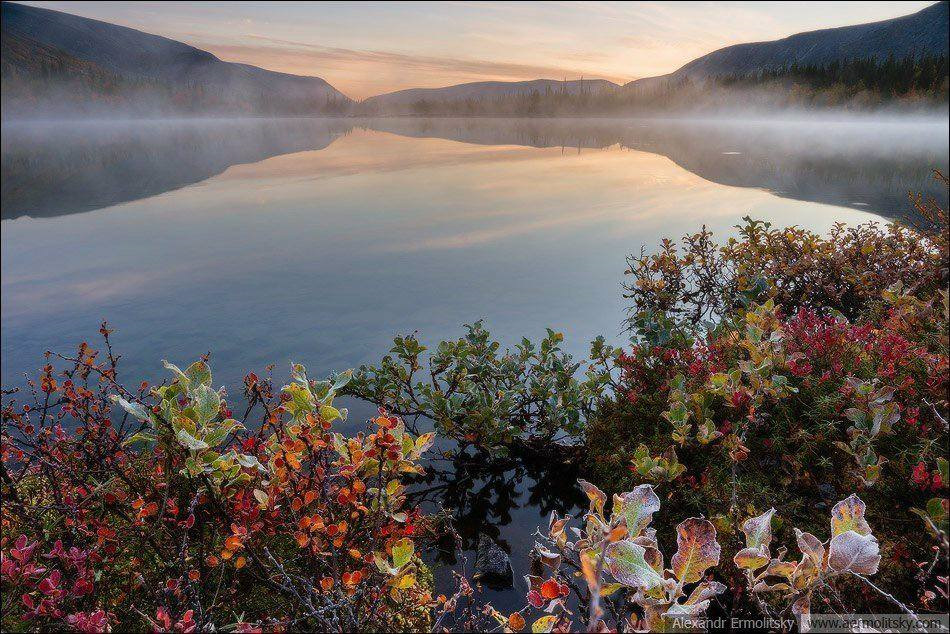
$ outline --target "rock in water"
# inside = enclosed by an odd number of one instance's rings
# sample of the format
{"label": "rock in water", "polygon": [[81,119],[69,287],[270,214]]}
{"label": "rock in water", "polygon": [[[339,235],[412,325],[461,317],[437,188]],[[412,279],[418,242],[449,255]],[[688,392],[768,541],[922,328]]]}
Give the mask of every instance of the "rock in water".
{"label": "rock in water", "polygon": [[513,572],[508,554],[491,538],[484,534],[480,534],[476,550],[475,569],[474,578],[496,589],[511,587],[513,582]]}

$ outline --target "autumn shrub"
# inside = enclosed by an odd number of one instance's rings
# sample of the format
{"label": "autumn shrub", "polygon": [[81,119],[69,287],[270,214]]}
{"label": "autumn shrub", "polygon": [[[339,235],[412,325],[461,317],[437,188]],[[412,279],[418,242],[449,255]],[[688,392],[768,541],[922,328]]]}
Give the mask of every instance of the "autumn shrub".
{"label": "autumn shrub", "polygon": [[[750,220],[739,228],[739,236],[719,248],[708,232],[685,238],[686,251],[680,255],[668,240],[659,254],[631,259],[632,345],[617,356],[620,390],[586,424],[584,439],[587,477],[614,492],[649,482],[684,514],[705,514],[719,529],[725,555],[733,557],[743,546],[735,537],[747,516],[775,506],[781,514],[769,519],[789,536],[789,525],[817,534],[833,501],[858,490],[872,513],[889,518],[876,532],[882,544],[878,579],[916,610],[947,609],[947,544],[948,314],[946,214],[934,205],[916,201],[937,225],[936,231],[870,224],[849,228],[837,225],[826,238],[796,228],[780,230]],[[736,594],[732,610],[779,614],[769,592],[746,594],[762,580],[733,573],[733,579],[722,579]],[[873,612],[888,608],[880,595],[865,587],[862,593],[851,593],[850,611]],[[819,587],[824,607],[843,608],[833,595],[834,584]]]}
{"label": "autumn shrub", "polygon": [[[346,414],[333,405],[334,396],[349,378],[345,373],[331,381],[311,381],[302,366],[293,366],[293,381],[275,393],[270,380],[250,374],[245,378],[243,398],[231,400],[214,385],[209,365],[201,359],[183,371],[168,363],[171,379],[158,386],[123,387],[116,374],[116,360],[109,347],[106,359],[84,343],[75,357],[54,357],[26,391],[26,398],[6,390],[2,418],[2,627],[4,631],[291,631],[419,630],[431,626],[431,579],[414,544],[424,518],[405,503],[402,477],[421,470],[418,461],[433,436],[412,437],[399,419],[382,411],[368,430],[347,438],[332,428]],[[231,411],[237,402],[244,403],[241,414]]]}
{"label": "autumn shrub", "polygon": [[[948,258],[947,213],[936,201],[918,196],[913,197],[916,227],[893,222],[884,228],[874,222],[857,225],[835,224],[826,236],[796,226],[780,228],[747,217],[738,228],[738,235],[719,245],[705,227],[698,233],[683,237],[680,244],[665,238],[657,250],[629,256],[626,274],[632,279],[624,285],[633,328],[642,328],[652,314],[696,324],[703,320],[727,315],[752,298],[770,298],[789,315],[804,307],[826,314],[835,311],[850,319],[859,318],[870,305],[878,301],[884,290],[898,282],[918,296],[930,296],[948,285]],[[937,171],[934,177],[946,186],[947,178]]]}
{"label": "autumn shrub", "polygon": [[[2,625],[4,630],[341,631],[476,629],[551,631],[663,630],[717,615],[769,617],[788,630],[788,618],[816,613],[940,612],[948,608],[948,398],[950,362],[947,216],[938,205],[916,198],[922,226],[836,225],[827,236],[747,220],[723,246],[706,230],[684,239],[682,251],[666,240],[658,253],[630,258],[630,345],[614,348],[598,337],[582,362],[563,352],[559,332],[505,350],[478,321],[461,338],[429,349],[414,336],[400,336],[380,363],[318,381],[294,364],[290,383],[275,391],[272,378],[248,374],[238,399],[215,387],[205,358],[183,370],[166,363],[171,378],[160,385],[123,386],[104,325],[105,357],[83,344],[74,358],[55,355],[23,394],[5,390],[2,414]],[[476,601],[475,586],[460,575],[455,595],[433,599],[432,575],[420,559],[420,537],[431,521],[406,501],[406,484],[435,435],[417,432],[418,419],[429,419],[439,433],[481,460],[516,449],[557,467],[574,460],[590,505],[579,520],[554,515],[533,550],[524,608],[507,615]],[[369,429],[348,437],[332,429],[347,413],[333,405],[338,395],[355,396],[381,406]]]}
{"label": "autumn shrub", "polygon": [[[486,610],[505,631],[522,631],[530,620],[532,632],[628,632],[706,631],[708,624],[720,622],[719,629],[743,629],[712,618],[709,612],[737,589],[720,582],[729,576],[721,572],[722,550],[715,525],[703,517],[690,517],[678,523],[672,536],[664,536],[650,525],[661,510],[661,500],[652,485],[644,484],[614,496],[607,514],[608,495],[594,485],[581,479],[579,484],[589,498],[589,507],[576,527],[572,518],[552,515],[548,527],[532,550],[533,568],[526,578],[527,591],[524,607],[506,615],[490,607]],[[759,629],[788,629],[810,618],[812,599],[828,589],[838,611],[849,612],[853,606],[842,599],[842,594],[866,587],[912,618],[917,614],[876,585],[870,578],[876,575],[881,559],[879,542],[865,516],[866,507],[860,498],[853,494],[834,505],[830,512],[830,538],[822,540],[811,533],[794,528],[800,559],[787,559],[785,547],[772,551],[774,508],[742,522],[744,544],[727,565],[745,574],[747,593],[759,600],[762,612]],[[675,549],[668,561],[663,554],[666,548]],[[771,603],[760,598],[769,594]]]}

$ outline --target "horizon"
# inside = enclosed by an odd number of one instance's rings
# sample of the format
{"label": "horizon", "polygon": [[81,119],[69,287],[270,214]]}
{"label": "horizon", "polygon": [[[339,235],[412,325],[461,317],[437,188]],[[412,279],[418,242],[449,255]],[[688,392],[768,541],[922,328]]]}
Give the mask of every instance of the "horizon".
{"label": "horizon", "polygon": [[[524,3],[442,3],[438,14],[424,3],[288,3],[26,2],[22,3],[113,23],[177,40],[210,52],[225,61],[250,64],[278,72],[320,77],[349,97],[357,100],[410,88],[435,88],[470,82],[502,81],[602,79],[619,84],[672,72],[692,59],[733,44],[780,39],[800,32],[879,21],[911,14],[934,4],[934,1],[876,3],[842,2],[822,3],[820,12],[811,2],[727,3],[690,2],[584,3],[568,2]],[[718,11],[702,11],[714,4]]]}

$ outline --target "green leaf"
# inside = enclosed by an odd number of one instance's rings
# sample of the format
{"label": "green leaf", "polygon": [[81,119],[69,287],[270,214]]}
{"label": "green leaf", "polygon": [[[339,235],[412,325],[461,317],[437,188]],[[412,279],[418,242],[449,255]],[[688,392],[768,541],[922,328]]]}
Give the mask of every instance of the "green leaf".
{"label": "green leaf", "polygon": [[950,481],[950,461],[942,457],[936,459],[938,471],[940,477],[942,482],[946,486]]}
{"label": "green leaf", "polygon": [[407,564],[411,560],[414,550],[414,546],[413,541],[407,538],[403,538],[395,543],[392,548],[393,565],[398,569]]}
{"label": "green leaf", "polygon": [[204,384],[197,384],[193,391],[193,404],[200,423],[203,425],[208,423],[214,419],[218,415],[221,405],[221,400],[220,396],[216,391]]}
{"label": "green leaf", "polygon": [[334,378],[334,382],[330,391],[337,392],[344,387],[351,381],[353,373],[352,370],[347,370],[343,372],[338,374]]}
{"label": "green leaf", "polygon": [[648,484],[636,486],[633,491],[614,496],[612,516],[623,516],[630,539],[636,537],[651,523],[654,512],[659,511],[661,503],[652,486]]}
{"label": "green leaf", "polygon": [[162,360],[163,366],[174,374],[175,374],[179,382],[186,391],[190,386],[190,378],[179,368],[166,360]]}
{"label": "green leaf", "polygon": [[551,632],[557,622],[558,617],[553,615],[547,615],[535,620],[531,627],[533,634],[545,634]]}
{"label": "green leaf", "polygon": [[398,568],[392,566],[381,552],[374,552],[373,555],[374,562],[379,570],[385,574],[394,575],[398,572]]}
{"label": "green leaf", "polygon": [[435,436],[435,432],[429,432],[419,436],[415,442],[415,450],[419,456],[420,455],[428,450],[433,444]]}
{"label": "green leaf", "polygon": [[772,539],[771,526],[771,520],[776,511],[773,507],[766,512],[756,517],[750,518],[743,522],[741,529],[746,536],[746,547],[754,549],[764,546],[767,554]]}
{"label": "green leaf", "polygon": [[662,555],[657,549],[640,545],[629,539],[625,539],[614,543],[608,546],[606,553],[608,571],[616,581],[628,587],[641,589],[648,591],[663,585],[664,581],[662,574]]}
{"label": "green leaf", "polygon": [[739,550],[734,557],[734,563],[738,568],[751,571],[755,571],[767,565],[770,561],[770,556],[768,550],[762,545],[757,547],[749,547]]}
{"label": "green leaf", "polygon": [[209,366],[204,362],[199,360],[193,363],[186,369],[184,373],[187,377],[191,385],[192,389],[200,385],[210,387],[212,380],[211,372]]}
{"label": "green leaf", "polygon": [[126,439],[123,444],[125,446],[129,446],[137,444],[141,444],[148,445],[152,444],[157,440],[154,434],[142,431],[135,434]]}
{"label": "green leaf", "polygon": [[329,405],[321,405],[319,409],[319,413],[322,418],[328,422],[332,422],[338,418],[341,418],[341,412],[335,408]]}

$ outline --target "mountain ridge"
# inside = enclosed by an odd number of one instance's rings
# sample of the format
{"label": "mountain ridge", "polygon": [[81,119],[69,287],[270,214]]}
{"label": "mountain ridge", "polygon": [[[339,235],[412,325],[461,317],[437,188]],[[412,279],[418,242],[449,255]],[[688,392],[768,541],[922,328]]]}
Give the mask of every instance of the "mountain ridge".
{"label": "mountain ridge", "polygon": [[82,113],[102,107],[123,107],[136,117],[158,103],[158,112],[229,113],[250,115],[375,114],[440,114],[442,110],[458,114],[469,110],[478,115],[484,107],[517,101],[517,111],[530,115],[558,110],[538,105],[548,101],[572,102],[574,108],[587,112],[609,102],[612,108],[622,108],[626,99],[668,93],[685,82],[702,83],[720,77],[736,77],[806,65],[818,66],[860,59],[904,58],[928,54],[947,57],[949,3],[944,0],[912,14],[883,21],[803,32],[776,40],[738,44],[710,52],[665,75],[638,79],[622,85],[603,79],[496,81],[471,82],[432,88],[410,88],[373,96],[357,103],[319,77],[288,74],[241,63],[224,61],[210,52],[161,36],[72,14],[8,2],[2,2],[3,57],[2,64],[4,110],[29,117],[50,104],[66,114]]}
{"label": "mountain ridge", "polygon": [[[338,106],[350,105],[353,101],[321,78],[272,71],[247,64],[223,61],[212,53],[178,41],[126,27],[62,12],[13,3],[2,2],[2,28],[4,40],[13,40],[12,46],[4,46],[3,74],[5,83],[30,97],[41,98],[43,80],[51,76],[71,82],[93,82],[89,92],[96,92],[96,82],[112,83],[113,94],[132,100],[143,98],[142,90],[151,89],[156,99],[189,104],[196,110],[231,111],[258,114],[270,100],[273,113],[314,113],[324,111],[331,104]],[[89,71],[88,77],[75,70],[78,61]],[[4,99],[18,97],[5,85]]]}
{"label": "mountain ridge", "polygon": [[950,17],[949,2],[942,0],[915,13],[880,21],[801,32],[780,39],[736,44],[721,48],[694,59],[669,74],[638,79],[624,84],[624,88],[653,85],[663,80],[704,80],[723,75],[745,75],[766,70],[775,70],[795,64],[802,65],[818,65],[868,58],[883,59],[890,55],[898,59],[930,53],[948,54],[948,21]]}
{"label": "mountain ridge", "polygon": [[372,106],[380,104],[401,105],[408,105],[421,100],[445,100],[458,101],[470,98],[492,98],[525,95],[535,92],[563,92],[569,94],[575,94],[586,91],[593,92],[616,90],[620,88],[619,84],[602,79],[554,80],[550,79],[536,79],[519,81],[491,81],[469,82],[434,88],[411,88],[373,96],[362,101],[361,105]]}

